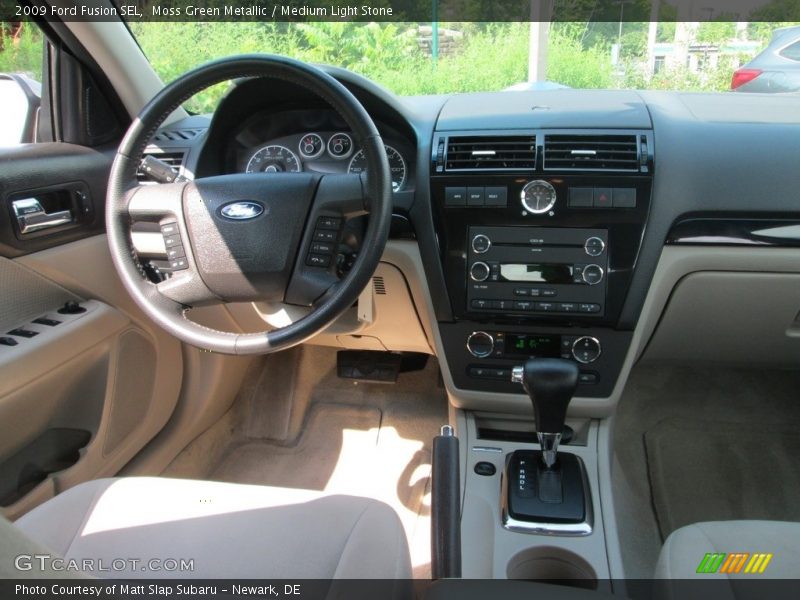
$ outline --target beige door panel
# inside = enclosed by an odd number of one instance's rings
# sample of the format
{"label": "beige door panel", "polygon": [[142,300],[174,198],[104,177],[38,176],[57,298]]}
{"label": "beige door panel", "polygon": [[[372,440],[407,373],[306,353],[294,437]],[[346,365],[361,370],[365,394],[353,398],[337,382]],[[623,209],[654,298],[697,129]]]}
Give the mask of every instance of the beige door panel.
{"label": "beige door panel", "polygon": [[[180,394],[184,370],[181,344],[156,326],[140,312],[122,286],[110,260],[105,236],[96,236],[14,259],[0,259],[0,324],[5,332],[20,325],[39,332],[34,338],[17,338],[17,346],[0,346],[0,481],[0,505],[7,517],[14,518],[58,492],[86,480],[116,474],[162,430],[175,409]],[[78,315],[63,315],[56,311],[67,300],[79,300],[87,311]],[[62,322],[51,326],[31,322],[42,315]]]}

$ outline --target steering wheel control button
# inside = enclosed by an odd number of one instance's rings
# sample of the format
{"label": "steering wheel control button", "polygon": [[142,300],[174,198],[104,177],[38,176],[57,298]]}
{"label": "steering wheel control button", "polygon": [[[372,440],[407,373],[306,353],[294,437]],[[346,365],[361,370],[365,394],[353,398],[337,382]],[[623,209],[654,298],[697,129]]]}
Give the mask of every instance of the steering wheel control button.
{"label": "steering wheel control button", "polygon": [[473,281],[480,282],[486,281],[489,277],[491,273],[490,267],[487,263],[479,261],[474,263],[473,264],[470,269],[470,277]]}
{"label": "steering wheel control button", "polygon": [[487,252],[491,247],[491,242],[487,235],[479,234],[474,236],[471,243],[472,249],[475,253],[480,254]]}
{"label": "steering wheel control button", "polygon": [[163,236],[165,247],[168,248],[179,245],[182,245],[182,240],[178,234],[171,235],[167,235]]}
{"label": "steering wheel control button", "polygon": [[183,245],[177,245],[167,248],[167,257],[170,261],[176,259],[185,257],[185,251]]}
{"label": "steering wheel control button", "polygon": [[582,273],[582,281],[589,285],[595,285],[601,282],[604,276],[604,271],[599,265],[591,264],[584,267]]}
{"label": "steering wheel control button", "polygon": [[467,206],[474,207],[481,207],[485,205],[485,188],[481,187],[468,187],[467,190]]}
{"label": "steering wheel control button", "polygon": [[312,253],[308,255],[306,262],[307,266],[322,267],[328,267],[331,262],[331,255],[316,254]]}
{"label": "steering wheel control button", "polygon": [[336,241],[337,236],[336,231],[330,230],[315,230],[313,237],[314,241],[328,242],[332,242]]}
{"label": "steering wheel control button", "polygon": [[474,356],[478,358],[485,358],[492,354],[494,347],[494,340],[491,335],[483,331],[479,331],[471,333],[467,340],[466,346],[468,351]]}
{"label": "steering wheel control button", "polygon": [[332,254],[334,249],[333,244],[324,242],[313,242],[310,249],[312,253],[323,254]]}
{"label": "steering wheel control button", "polygon": [[445,187],[445,206],[452,207],[462,207],[466,206],[467,200],[467,192],[465,187]]}
{"label": "steering wheel control button", "polygon": [[520,198],[523,209],[532,214],[543,214],[552,210],[556,204],[557,196],[555,188],[548,182],[544,180],[536,180],[527,183],[522,189],[520,194]]}
{"label": "steering wheel control button", "polygon": [[184,270],[188,268],[188,260],[184,257],[180,257],[182,258],[177,258],[173,260],[170,260],[169,264],[172,271]]}
{"label": "steering wheel control button", "polygon": [[496,467],[491,462],[482,461],[475,464],[474,468],[474,472],[478,475],[483,476],[491,476],[495,475],[496,471]]}
{"label": "steering wheel control button", "polygon": [[575,360],[583,364],[588,364],[597,360],[601,354],[601,346],[598,339],[590,336],[582,336],[575,341],[572,347],[572,354]]}
{"label": "steering wheel control button", "polygon": [[341,219],[334,217],[320,217],[317,222],[317,229],[323,229],[338,230],[341,224]]}
{"label": "steering wheel control button", "polygon": [[587,239],[584,245],[584,249],[586,253],[590,256],[599,256],[604,252],[605,248],[605,244],[603,240],[594,236]]}
{"label": "steering wheel control button", "polygon": [[178,226],[176,222],[172,222],[170,223],[166,223],[160,226],[161,232],[164,237],[170,236],[179,235],[179,231]]}
{"label": "steering wheel control button", "polygon": [[507,187],[485,187],[485,206],[490,207],[507,207]]}
{"label": "steering wheel control button", "polygon": [[612,201],[612,188],[594,188],[593,197],[593,204],[594,208],[610,208],[613,206]]}

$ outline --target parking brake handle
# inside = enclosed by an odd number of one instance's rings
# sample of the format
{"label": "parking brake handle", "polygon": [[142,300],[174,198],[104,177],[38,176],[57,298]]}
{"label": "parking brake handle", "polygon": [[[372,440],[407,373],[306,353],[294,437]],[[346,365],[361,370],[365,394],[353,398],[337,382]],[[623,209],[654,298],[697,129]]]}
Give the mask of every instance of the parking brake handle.
{"label": "parking brake handle", "polygon": [[441,427],[441,434],[433,439],[431,503],[431,560],[432,578],[461,578],[460,483],[459,452],[459,443],[450,424]]}

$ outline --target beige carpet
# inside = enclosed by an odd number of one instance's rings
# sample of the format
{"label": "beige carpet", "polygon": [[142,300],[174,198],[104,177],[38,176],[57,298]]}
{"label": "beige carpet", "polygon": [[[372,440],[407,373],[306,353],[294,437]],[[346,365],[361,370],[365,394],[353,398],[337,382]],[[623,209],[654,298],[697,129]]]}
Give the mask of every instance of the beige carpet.
{"label": "beige carpet", "polygon": [[163,474],[175,477],[199,477],[222,481],[307,489],[371,497],[387,503],[396,510],[406,528],[415,577],[430,577],[430,468],[432,439],[447,420],[447,398],[439,382],[438,364],[432,357],[424,370],[401,373],[397,385],[365,384],[335,377],[335,350],[310,347],[266,359],[250,373],[234,406],[223,419],[184,450]]}

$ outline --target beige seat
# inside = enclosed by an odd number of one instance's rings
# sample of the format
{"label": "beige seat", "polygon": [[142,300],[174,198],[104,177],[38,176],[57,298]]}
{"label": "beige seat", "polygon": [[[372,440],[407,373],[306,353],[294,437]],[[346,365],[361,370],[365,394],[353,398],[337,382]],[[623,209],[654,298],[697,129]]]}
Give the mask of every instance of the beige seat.
{"label": "beige seat", "polygon": [[[411,577],[409,553],[403,528],[395,512],[384,503],[360,497],[326,496],[311,491],[223,483],[155,478],[102,479],[71,488],[19,519],[15,525],[31,539],[67,559],[93,560],[94,567],[84,572],[91,576],[137,578],[167,577],[263,579],[365,578],[406,579]],[[99,570],[101,563],[112,571]],[[135,565],[126,559],[139,559]]]}

